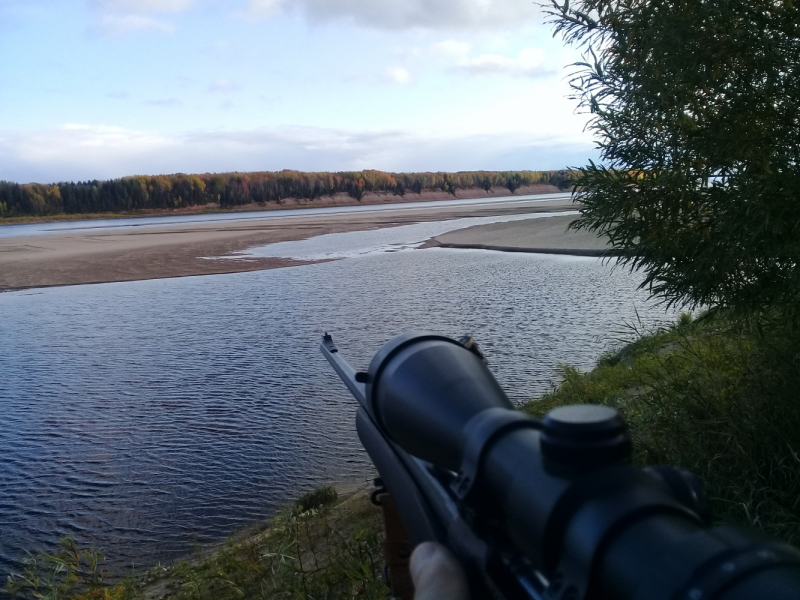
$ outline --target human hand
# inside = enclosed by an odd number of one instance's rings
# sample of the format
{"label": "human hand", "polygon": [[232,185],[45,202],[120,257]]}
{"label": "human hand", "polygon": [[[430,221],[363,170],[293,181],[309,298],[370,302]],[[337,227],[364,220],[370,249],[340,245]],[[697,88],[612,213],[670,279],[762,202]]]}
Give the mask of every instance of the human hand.
{"label": "human hand", "polygon": [[466,575],[461,565],[454,555],[445,547],[440,544],[432,542],[424,542],[415,548],[410,558],[409,570],[415,587],[414,600],[469,600],[470,596]]}

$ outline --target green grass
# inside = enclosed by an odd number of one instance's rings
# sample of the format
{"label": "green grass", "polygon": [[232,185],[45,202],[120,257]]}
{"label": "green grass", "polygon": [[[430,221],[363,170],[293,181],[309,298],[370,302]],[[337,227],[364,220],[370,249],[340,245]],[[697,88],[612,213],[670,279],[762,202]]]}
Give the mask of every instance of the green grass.
{"label": "green grass", "polygon": [[368,494],[360,492],[339,502],[334,488],[322,488],[300,498],[294,505],[287,507],[258,533],[238,542],[231,540],[224,547],[184,561],[167,568],[157,567],[140,576],[110,581],[102,574],[102,558],[93,552],[80,550],[72,539],[62,540],[62,550],[57,553],[30,556],[25,574],[8,579],[6,591],[13,598],[56,600],[128,600],[151,599],[190,600],[281,599],[386,598],[386,587],[381,576],[383,561],[381,547],[382,535],[379,509],[370,503]]}
{"label": "green grass", "polygon": [[800,348],[798,331],[782,324],[759,322],[743,325],[716,315],[693,323],[687,314],[671,329],[645,335],[618,351],[604,354],[590,373],[582,373],[567,365],[560,368],[562,382],[555,390],[523,406],[523,410],[539,417],[555,406],[579,403],[595,403],[617,407],[628,421],[634,442],[634,461],[639,465],[665,464],[682,467],[698,475],[705,484],[717,522],[757,527],[794,544],[800,542]]}

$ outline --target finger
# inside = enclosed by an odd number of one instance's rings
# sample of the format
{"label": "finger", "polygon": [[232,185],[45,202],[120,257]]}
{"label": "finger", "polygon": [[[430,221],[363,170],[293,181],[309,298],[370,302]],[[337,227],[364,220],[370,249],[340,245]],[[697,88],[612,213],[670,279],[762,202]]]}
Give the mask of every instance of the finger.
{"label": "finger", "polygon": [[469,591],[466,576],[463,569],[458,561],[450,551],[442,545],[431,542],[426,542],[419,545],[411,555],[409,568],[415,587],[414,600],[469,600]]}

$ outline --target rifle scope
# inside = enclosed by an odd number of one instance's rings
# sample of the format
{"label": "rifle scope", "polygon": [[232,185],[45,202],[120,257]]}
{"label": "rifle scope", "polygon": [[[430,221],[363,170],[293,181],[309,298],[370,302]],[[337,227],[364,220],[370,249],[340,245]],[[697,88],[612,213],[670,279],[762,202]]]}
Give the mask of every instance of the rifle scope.
{"label": "rifle scope", "polygon": [[666,467],[639,469],[630,465],[631,445],[626,426],[616,411],[607,407],[587,405],[556,408],[539,422],[516,412],[471,339],[460,342],[437,335],[408,333],[391,340],[374,356],[367,374],[361,374],[366,384],[365,410],[383,433],[406,452],[436,466],[441,473],[453,472],[451,491],[474,523],[495,522],[490,534],[506,552],[512,547],[547,577],[546,598],[565,600],[595,599],[642,600],[736,600],[800,598],[800,553],[790,546],[766,539],[756,532],[711,525],[706,497],[699,482],[690,473]]}

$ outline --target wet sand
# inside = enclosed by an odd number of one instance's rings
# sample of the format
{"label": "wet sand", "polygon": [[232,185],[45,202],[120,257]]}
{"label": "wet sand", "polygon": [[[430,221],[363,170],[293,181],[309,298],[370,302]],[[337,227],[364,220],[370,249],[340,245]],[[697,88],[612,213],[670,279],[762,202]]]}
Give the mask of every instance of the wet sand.
{"label": "wet sand", "polygon": [[568,230],[568,225],[577,217],[573,215],[540,219],[475,226],[446,233],[434,238],[428,245],[453,248],[482,249],[512,252],[520,252],[600,256],[608,252],[608,243],[591,232]]}
{"label": "wet sand", "polygon": [[0,291],[40,287],[123,281],[251,271],[306,264],[302,261],[279,258],[251,258],[215,260],[204,258],[235,254],[252,247],[283,241],[297,240],[330,233],[381,228],[420,222],[448,220],[457,218],[573,210],[570,200],[551,200],[477,206],[458,206],[433,209],[389,210],[377,213],[330,215],[240,222],[163,226],[130,230],[71,233],[0,239]]}

